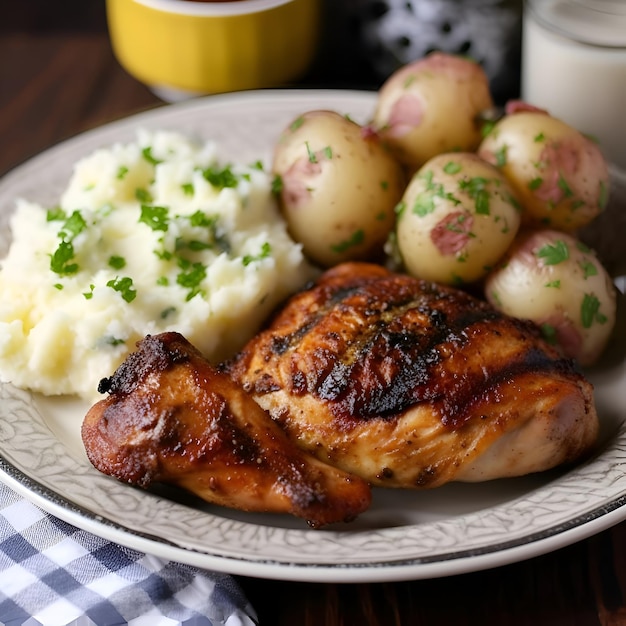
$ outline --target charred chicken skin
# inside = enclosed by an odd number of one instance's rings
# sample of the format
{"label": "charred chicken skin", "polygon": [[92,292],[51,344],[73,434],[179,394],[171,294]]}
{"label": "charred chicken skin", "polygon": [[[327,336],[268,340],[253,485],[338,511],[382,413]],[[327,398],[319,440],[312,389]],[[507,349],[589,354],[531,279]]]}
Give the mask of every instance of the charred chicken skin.
{"label": "charred chicken skin", "polygon": [[112,377],[101,381],[100,391],[110,394],[90,409],[83,422],[82,437],[89,460],[97,469],[122,481],[144,487],[157,483],[167,483],[181,487],[211,503],[248,511],[289,513],[304,519],[315,528],[334,522],[349,521],[368,508],[371,498],[370,487],[364,480],[322,462],[298,448],[255,401],[225,375],[219,372],[177,332],[145,337]]}
{"label": "charred chicken skin", "polygon": [[233,380],[259,403],[298,445],[329,464],[358,475],[377,486],[412,488],[435,487],[451,481],[478,481],[542,471],[580,458],[594,446],[598,427],[591,386],[572,364],[542,339],[535,325],[502,315],[486,303],[460,291],[392,273],[380,266],[363,263],[345,263],[326,272],[313,287],[296,295],[276,315],[267,328],[252,339],[239,355],[223,366]]}

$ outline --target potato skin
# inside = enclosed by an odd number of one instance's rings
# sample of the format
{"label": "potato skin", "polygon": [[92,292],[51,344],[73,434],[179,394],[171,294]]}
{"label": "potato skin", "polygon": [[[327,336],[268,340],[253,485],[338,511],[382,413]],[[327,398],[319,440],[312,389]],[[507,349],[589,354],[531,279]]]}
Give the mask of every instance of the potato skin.
{"label": "potato skin", "polygon": [[573,232],[591,222],[605,207],[608,199],[609,179],[608,165],[597,144],[566,123],[540,110],[522,110],[504,116],[484,139],[477,151],[481,157],[498,166],[515,189],[524,207],[523,222],[526,226],[550,228]]}
{"label": "potato skin", "polygon": [[527,230],[523,229],[500,264],[487,277],[484,284],[485,296],[496,308],[509,315],[535,322],[547,338],[560,347],[565,356],[576,359],[584,367],[596,362],[606,346],[616,321],[616,293],[612,281],[593,251],[570,234],[550,229]]}
{"label": "potato skin", "polygon": [[305,255],[313,262],[323,267],[329,267],[348,260],[374,259],[382,255],[384,244],[393,228],[395,221],[394,209],[402,194],[406,181],[402,167],[381,143],[374,133],[334,111],[317,110],[307,112],[297,118],[284,130],[275,147],[272,170],[282,181],[282,188],[279,194],[279,204],[292,237],[302,244]]}
{"label": "potato skin", "polygon": [[380,88],[372,123],[375,129],[401,162],[413,173],[428,160],[438,154],[453,151],[475,151],[482,138],[479,117],[482,112],[493,107],[488,78],[480,65],[462,57],[436,52],[403,67],[390,76]]}
{"label": "potato skin", "polygon": [[484,277],[503,255],[512,243],[520,225],[520,209],[513,191],[498,169],[471,153],[448,153],[431,158],[413,177],[402,198],[396,228],[396,245],[408,273],[420,278],[442,283],[459,285],[474,282]]}

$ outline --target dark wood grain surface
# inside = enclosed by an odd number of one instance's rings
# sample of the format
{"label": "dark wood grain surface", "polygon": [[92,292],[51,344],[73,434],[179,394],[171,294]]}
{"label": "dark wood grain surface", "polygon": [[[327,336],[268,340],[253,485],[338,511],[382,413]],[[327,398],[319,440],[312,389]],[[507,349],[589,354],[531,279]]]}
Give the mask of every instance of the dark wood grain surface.
{"label": "dark wood grain surface", "polygon": [[[244,578],[237,578],[266,626],[386,626],[409,625],[462,626],[469,625],[558,626],[617,626],[626,625],[626,523],[622,523],[589,539],[540,557],[490,570],[444,578],[393,583],[345,584],[298,583]],[[53,2],[28,1],[14,4],[10,18],[7,1],[0,0],[0,175],[39,152],[79,132],[149,108],[164,106],[150,91],[126,74],[115,61],[108,40],[102,3],[92,0],[66,1],[61,20]],[[342,84],[324,85],[314,76],[308,80],[321,86],[346,86]]]}

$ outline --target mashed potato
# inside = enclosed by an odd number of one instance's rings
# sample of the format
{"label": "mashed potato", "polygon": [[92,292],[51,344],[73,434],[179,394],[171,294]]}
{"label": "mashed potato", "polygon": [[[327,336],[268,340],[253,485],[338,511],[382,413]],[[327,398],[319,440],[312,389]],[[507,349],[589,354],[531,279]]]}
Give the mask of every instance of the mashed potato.
{"label": "mashed potato", "polygon": [[76,164],[73,175],[57,206],[45,207],[20,199],[11,221],[12,244],[0,268],[0,378],[21,387],[46,394],[75,394],[91,400],[96,397],[99,379],[110,375],[143,335],[177,329],[213,361],[226,358],[242,346],[279,302],[313,276],[298,245],[291,240],[275,206],[269,174],[256,167],[220,165],[214,144],[199,144],[177,133],[139,131],[135,142],[96,151]]}

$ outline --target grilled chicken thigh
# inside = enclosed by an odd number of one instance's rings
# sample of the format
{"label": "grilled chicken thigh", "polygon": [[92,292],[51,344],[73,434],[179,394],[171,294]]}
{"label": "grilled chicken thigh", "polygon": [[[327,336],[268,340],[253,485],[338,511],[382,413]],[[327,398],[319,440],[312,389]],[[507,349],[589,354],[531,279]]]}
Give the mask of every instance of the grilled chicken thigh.
{"label": "grilled chicken thigh", "polygon": [[534,325],[502,315],[487,304],[463,292],[392,273],[379,266],[362,263],[347,263],[327,271],[312,288],[294,296],[264,331],[257,335],[232,362],[224,366],[236,383],[249,392],[298,445],[325,462],[362,477],[375,485],[393,487],[436,487],[452,480],[476,481],[527,474],[577,460],[594,446],[598,427],[591,386],[573,366],[541,338]]}
{"label": "grilled chicken thigh", "polygon": [[157,482],[177,485],[212,503],[244,510],[289,513],[307,520],[311,526],[318,527],[332,522],[349,521],[368,508],[371,499],[370,486],[363,480],[323,463],[296,447],[255,401],[225,375],[216,370],[177,332],[145,337],[112,377],[101,382],[100,390],[110,394],[90,409],[83,422],[82,436],[88,457],[97,469],[122,481],[145,487]]}

